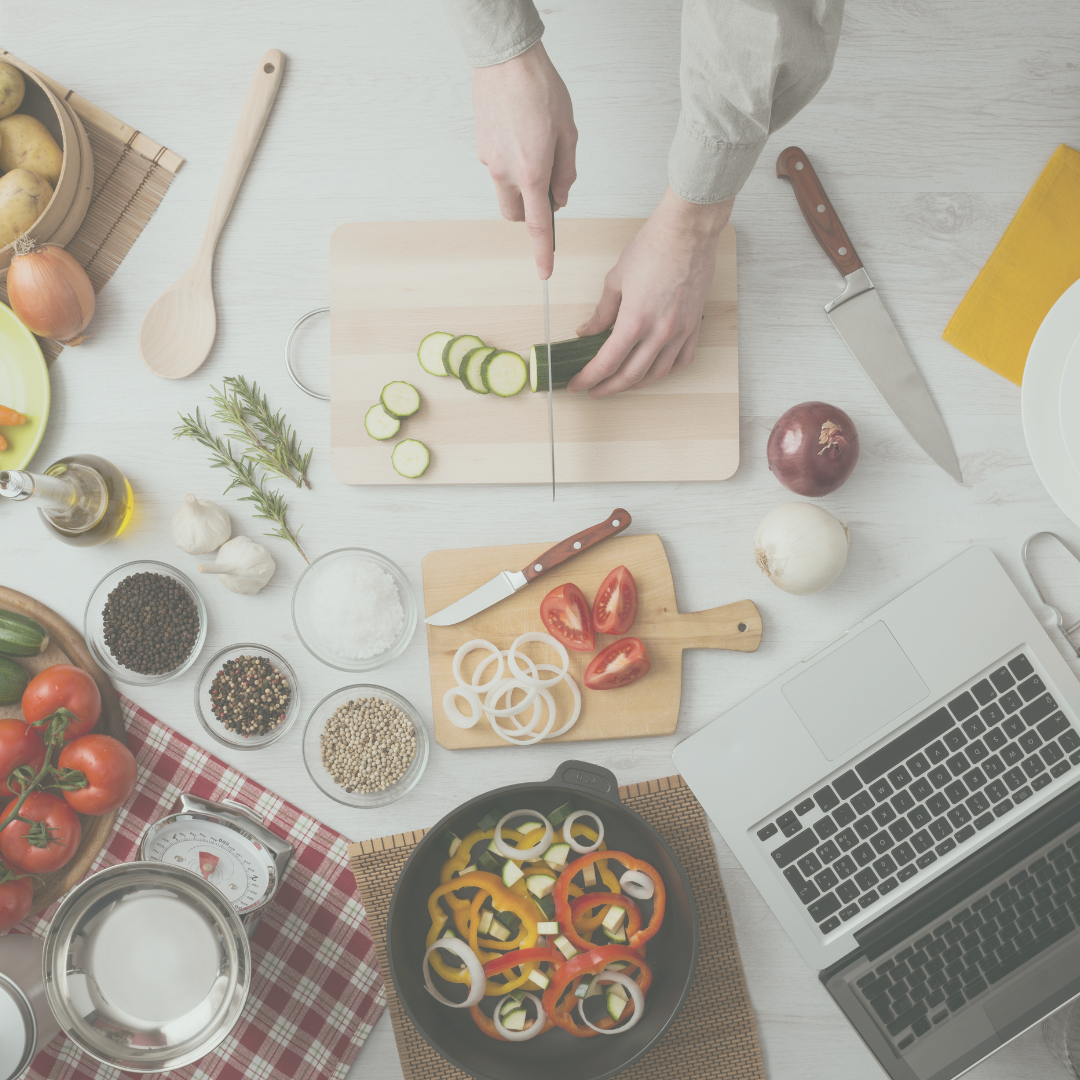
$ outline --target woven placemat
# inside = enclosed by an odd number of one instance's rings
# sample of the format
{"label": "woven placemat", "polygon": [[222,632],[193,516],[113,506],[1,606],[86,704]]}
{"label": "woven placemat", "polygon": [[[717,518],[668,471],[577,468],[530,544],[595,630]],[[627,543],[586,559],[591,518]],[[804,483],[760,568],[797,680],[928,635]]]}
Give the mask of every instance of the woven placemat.
{"label": "woven placemat", "polygon": [[[673,849],[690,879],[697,905],[700,925],[697,973],[683,1008],[658,1045],[619,1076],[620,1080],[765,1080],[752,1005],[747,991],[729,909],[704,811],[680,775],[619,788],[620,799],[657,829]],[[405,1080],[469,1080],[468,1076],[446,1061],[424,1041],[402,1008],[388,974],[385,945],[386,921],[392,892],[406,860],[426,829],[348,845],[350,863],[366,910],[385,989]]]}
{"label": "woven placemat", "polygon": [[[100,292],[122,261],[160,203],[184,158],[102,110],[48,76],[35,71],[59,99],[66,101],[83,123],[93,151],[94,163],[93,197],[82,225],[65,247],[86,270],[96,292]],[[38,338],[46,360],[50,365],[64,349],[58,342]],[[7,289],[0,282],[0,299],[7,303]],[[13,54],[0,50],[0,59]]]}

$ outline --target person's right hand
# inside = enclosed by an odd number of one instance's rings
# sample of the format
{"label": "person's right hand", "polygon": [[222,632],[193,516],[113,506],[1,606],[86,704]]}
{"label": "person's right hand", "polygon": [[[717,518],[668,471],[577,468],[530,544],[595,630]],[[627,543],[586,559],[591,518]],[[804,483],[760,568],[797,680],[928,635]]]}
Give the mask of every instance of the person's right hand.
{"label": "person's right hand", "polygon": [[541,41],[513,59],[497,65],[473,69],[473,96],[479,160],[490,169],[502,215],[510,221],[524,221],[532,242],[540,279],[549,278],[553,265],[553,243],[549,186],[557,207],[566,206],[570,187],[576,178],[575,155],[577,136],[570,96],[565,85],[547,55]]}

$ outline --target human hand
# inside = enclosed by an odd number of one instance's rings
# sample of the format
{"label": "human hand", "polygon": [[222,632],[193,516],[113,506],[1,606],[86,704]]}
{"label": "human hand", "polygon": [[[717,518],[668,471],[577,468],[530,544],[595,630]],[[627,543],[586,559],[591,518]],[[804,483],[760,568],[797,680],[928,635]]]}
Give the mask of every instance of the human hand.
{"label": "human hand", "polygon": [[651,217],[625,249],[605,280],[603,294],[592,317],[576,331],[579,336],[593,335],[613,326],[613,332],[592,361],[567,384],[570,392],[586,390],[595,398],[654,383],[673,370],[688,365],[694,357],[705,299],[713,280],[717,242],[728,221],[734,200],[711,204],[696,204],[683,201],[669,186]]}
{"label": "human hand", "polygon": [[541,41],[525,52],[505,63],[473,69],[473,96],[479,160],[490,169],[502,215],[510,221],[525,221],[541,280],[550,277],[553,265],[553,241],[549,186],[557,207],[566,206],[570,187],[576,179],[575,152],[577,137],[571,100],[566,87],[547,55]]}

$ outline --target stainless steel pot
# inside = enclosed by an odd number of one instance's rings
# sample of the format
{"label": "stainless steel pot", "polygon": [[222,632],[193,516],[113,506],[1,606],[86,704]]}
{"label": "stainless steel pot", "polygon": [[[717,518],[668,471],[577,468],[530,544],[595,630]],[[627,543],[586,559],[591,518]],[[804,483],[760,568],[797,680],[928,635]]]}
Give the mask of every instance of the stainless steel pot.
{"label": "stainless steel pot", "polygon": [[28,935],[11,933],[0,936],[0,1080],[13,1080],[24,1072],[39,1049],[48,1043],[60,1030],[46,1002],[42,977],[42,940]]}

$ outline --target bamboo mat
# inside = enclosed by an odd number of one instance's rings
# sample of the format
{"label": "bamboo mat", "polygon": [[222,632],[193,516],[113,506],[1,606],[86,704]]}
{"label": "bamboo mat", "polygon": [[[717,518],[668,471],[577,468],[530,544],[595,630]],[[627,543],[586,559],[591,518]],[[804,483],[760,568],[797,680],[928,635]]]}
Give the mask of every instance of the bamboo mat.
{"label": "bamboo mat", "polygon": [[[698,962],[694,980],[682,1010],[657,1045],[617,1077],[622,1080],[765,1080],[753,1009],[747,991],[729,909],[704,811],[679,775],[619,788],[620,799],[654,826],[671,846],[690,880],[698,908],[700,929]],[[386,996],[405,1080],[468,1080],[468,1076],[441,1057],[417,1031],[400,1004],[388,973],[385,944],[386,919],[393,890],[405,861],[427,830],[421,830],[348,845],[350,862],[367,915],[385,985]]]}
{"label": "bamboo mat", "polygon": [[[53,79],[37,72],[54,93],[68,103],[83,123],[92,148],[95,172],[92,198],[84,223],[65,247],[86,270],[96,292],[100,292],[122,261],[160,203],[184,158],[107,113]],[[53,340],[39,339],[46,361],[51,364],[63,350],[63,346]],[[0,282],[0,300],[7,302],[6,288]],[[11,54],[0,50],[0,60]]]}

